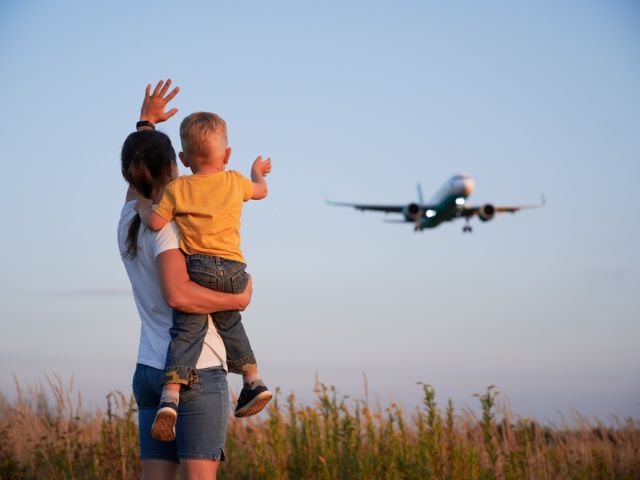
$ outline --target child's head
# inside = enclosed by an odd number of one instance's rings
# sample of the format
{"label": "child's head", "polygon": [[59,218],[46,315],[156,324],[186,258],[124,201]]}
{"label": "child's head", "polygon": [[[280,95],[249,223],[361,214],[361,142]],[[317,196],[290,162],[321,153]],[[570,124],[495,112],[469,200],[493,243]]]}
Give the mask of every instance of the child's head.
{"label": "child's head", "polygon": [[181,158],[186,165],[192,168],[203,166],[223,167],[227,163],[230,152],[228,147],[226,122],[218,114],[207,112],[197,112],[185,117],[180,126],[180,134],[182,146]]}

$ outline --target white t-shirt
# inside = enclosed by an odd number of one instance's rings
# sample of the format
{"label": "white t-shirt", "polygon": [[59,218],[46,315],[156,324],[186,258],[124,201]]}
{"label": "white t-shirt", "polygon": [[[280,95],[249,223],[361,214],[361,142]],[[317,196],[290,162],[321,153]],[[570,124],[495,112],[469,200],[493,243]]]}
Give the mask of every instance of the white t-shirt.
{"label": "white t-shirt", "polygon": [[[131,284],[135,301],[141,321],[141,329],[137,363],[160,369],[164,368],[167,350],[170,340],[169,330],[172,324],[172,310],[165,302],[161,292],[155,262],[156,256],[165,251],[179,248],[179,231],[174,222],[170,222],[161,231],[153,232],[141,225],[138,236],[138,250],[135,259],[130,259],[122,255],[127,250],[126,241],[129,226],[136,213],[134,209],[136,201],[129,201],[123,206],[118,227],[118,244],[120,253]],[[197,369],[222,366],[226,369],[226,353],[223,342],[209,317],[209,325],[202,351],[196,366]]]}

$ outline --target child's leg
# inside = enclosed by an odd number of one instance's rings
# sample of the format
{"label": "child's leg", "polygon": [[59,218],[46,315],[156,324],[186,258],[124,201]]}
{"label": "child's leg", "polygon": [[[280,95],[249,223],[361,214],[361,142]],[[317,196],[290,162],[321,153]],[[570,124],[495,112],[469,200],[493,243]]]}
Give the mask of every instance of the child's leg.
{"label": "child's leg", "polygon": [[[241,320],[241,314],[237,311],[214,312],[211,317],[225,345],[228,366],[229,372],[243,375],[245,383],[259,378],[255,356]],[[222,274],[219,289],[226,293],[241,293],[246,287],[249,277],[245,270],[247,266],[242,263],[220,258],[219,262]]]}
{"label": "child's leg", "polygon": [[177,383],[171,383],[169,384],[164,384],[161,395],[160,402],[151,430],[151,434],[154,439],[162,441],[171,441],[175,439],[175,427],[177,419],[177,412],[181,385]]}
{"label": "child's leg", "polygon": [[220,336],[223,340],[225,346],[227,359],[227,365],[229,372],[243,375],[253,375],[257,374],[257,364],[250,343],[243,326],[240,313],[236,311],[229,311],[225,312],[219,312],[212,314],[212,319]]}
{"label": "child's leg", "polygon": [[[170,330],[171,338],[166,357],[163,382],[164,383],[159,406],[152,428],[152,437],[162,441],[172,441],[175,437],[175,428],[180,390],[182,386],[188,387],[195,376],[195,368],[200,355],[208,327],[208,315],[192,315],[174,310],[172,326]],[[211,288],[211,284],[215,285],[215,275],[212,277],[204,272],[200,272],[200,283],[207,287]]]}
{"label": "child's leg", "polygon": [[188,387],[194,377],[196,364],[200,355],[208,327],[208,315],[192,315],[177,311],[173,311],[173,323],[170,330],[171,338],[166,357],[163,382],[163,387],[159,407],[152,428],[152,436],[158,440],[165,441],[172,441],[175,437],[175,428],[180,390],[182,386]]}
{"label": "child's leg", "polygon": [[176,384],[188,386],[194,375],[196,365],[201,353],[205,337],[208,330],[208,316],[183,313],[179,311],[174,311],[172,326],[170,330],[171,340],[167,352],[163,380],[164,384]]}
{"label": "child's leg", "polygon": [[212,313],[212,318],[219,334],[223,339],[227,353],[227,363],[229,371],[243,375],[243,387],[238,398],[234,415],[238,417],[245,417],[259,413],[267,404],[273,396],[262,380],[258,370],[257,364],[248,339],[241,321],[240,313],[235,311]]}
{"label": "child's leg", "polygon": [[[223,340],[227,355],[227,363],[229,371],[233,373],[240,373],[243,377],[243,388],[238,399],[235,415],[239,417],[249,416],[257,413],[262,410],[272,397],[272,393],[267,388],[263,382],[258,371],[257,363],[248,338],[241,321],[241,314],[237,311],[228,311],[211,314],[219,334]],[[249,276],[245,271],[246,265],[242,263],[224,259],[220,259],[220,264],[223,270],[223,291],[229,293],[241,293],[246,287]]]}

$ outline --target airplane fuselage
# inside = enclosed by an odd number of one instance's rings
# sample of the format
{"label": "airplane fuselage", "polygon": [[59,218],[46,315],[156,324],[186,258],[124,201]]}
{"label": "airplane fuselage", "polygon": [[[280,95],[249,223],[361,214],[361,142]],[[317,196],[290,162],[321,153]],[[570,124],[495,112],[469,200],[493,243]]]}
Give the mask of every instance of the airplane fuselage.
{"label": "airplane fuselage", "polygon": [[[432,198],[429,203],[433,207],[423,212],[423,216],[419,219],[419,228],[423,229],[428,228],[433,228],[444,222],[461,216],[468,196],[473,192],[475,185],[474,180],[469,176],[464,174],[460,174],[452,177],[442,186]],[[405,214],[406,220],[416,222],[416,216],[409,216]]]}

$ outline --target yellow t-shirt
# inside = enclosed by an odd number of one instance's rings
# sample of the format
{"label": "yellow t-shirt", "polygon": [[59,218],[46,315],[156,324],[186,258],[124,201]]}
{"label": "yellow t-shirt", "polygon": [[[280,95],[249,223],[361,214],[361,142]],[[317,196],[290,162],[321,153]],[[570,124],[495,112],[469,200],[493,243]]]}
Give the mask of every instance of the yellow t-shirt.
{"label": "yellow t-shirt", "polygon": [[208,175],[198,175],[182,176],[167,185],[160,201],[154,208],[155,212],[168,221],[175,219],[180,231],[180,248],[187,254],[203,254],[217,256],[245,263],[240,248],[240,225],[243,203],[253,197],[253,183],[237,171],[223,171]]}

